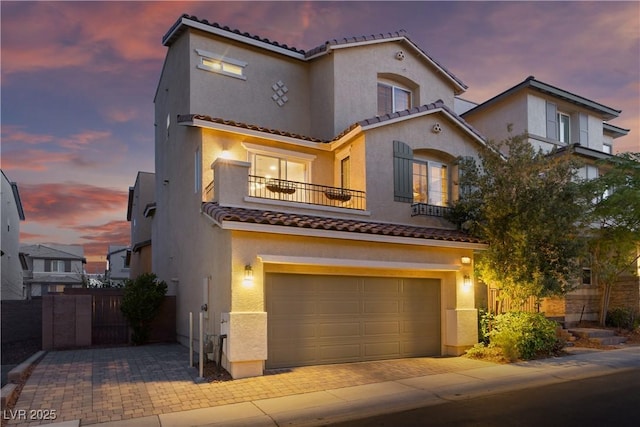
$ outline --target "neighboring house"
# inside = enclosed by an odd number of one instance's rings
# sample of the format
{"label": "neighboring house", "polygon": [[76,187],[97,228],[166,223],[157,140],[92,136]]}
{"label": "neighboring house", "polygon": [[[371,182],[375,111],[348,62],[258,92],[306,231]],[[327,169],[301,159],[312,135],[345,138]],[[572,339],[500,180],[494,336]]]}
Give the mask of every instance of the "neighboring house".
{"label": "neighboring house", "polygon": [[154,101],[156,118],[156,178],[153,229],[153,271],[169,285],[169,293],[177,295],[177,341],[189,343],[189,314],[204,311],[206,340],[216,342],[223,335],[223,364],[235,378],[259,375],[267,368],[434,355],[458,355],[477,342],[477,312],[474,306],[473,252],[485,247],[480,241],[458,230],[442,217],[450,202],[458,197],[458,158],[476,155],[485,141],[479,133],[453,112],[454,97],[467,89],[460,80],[411,41],[404,32],[329,41],[307,52],[184,15],[174,24],[162,40],[168,50]]}
{"label": "neighboring house", "polygon": [[[629,130],[613,125],[607,122],[618,117],[621,111],[543,82],[531,76],[522,82],[488,100],[474,107],[457,99],[457,108],[467,110],[460,115],[488,138],[497,141],[503,140],[510,136],[506,126],[511,125],[513,136],[527,131],[532,145],[548,152],[570,152],[582,160],[584,165],[578,172],[579,177],[585,179],[595,179],[601,172],[596,161],[610,157],[614,151],[613,146],[615,139],[628,134]],[[547,316],[564,317],[566,324],[575,324],[581,320],[588,321],[597,320],[600,309],[600,289],[596,287],[591,277],[589,265],[585,265],[582,282],[575,291],[562,298],[545,299],[541,308]],[[636,311],[640,309],[639,286],[637,277],[634,283],[616,288],[612,297],[613,307],[618,301],[635,295],[630,302]],[[616,290],[624,290],[624,297],[615,296]],[[493,306],[490,297],[489,305]],[[631,287],[632,291],[628,291],[627,287]],[[497,295],[495,291],[491,295]]]}
{"label": "neighboring house", "polygon": [[23,272],[26,268],[26,261],[20,250],[19,238],[20,236],[20,221],[25,221],[25,216],[19,193],[17,184],[10,181],[2,170],[1,194],[0,198],[1,202],[0,213],[1,218],[0,222],[1,230],[0,236],[1,250],[1,280],[0,299],[5,300],[10,300],[25,299],[25,292],[23,282]]}
{"label": "neighboring house", "polygon": [[152,221],[155,210],[155,174],[147,172],[138,172],[134,186],[129,188],[129,194],[127,214],[127,221],[131,222],[131,230],[130,273],[130,278],[133,279],[144,273],[152,273]]}
{"label": "neighboring house", "polygon": [[66,287],[83,287],[85,275],[84,267],[86,263],[83,246],[79,245],[41,244],[33,244],[31,245],[22,245],[21,250],[25,255],[27,261],[29,278],[24,280],[27,287],[27,298],[54,293],[62,293]]}
{"label": "neighboring house", "polygon": [[129,261],[130,257],[130,250],[128,246],[114,245],[108,245],[108,252],[106,258],[107,262],[105,276],[105,281],[112,286],[125,286],[125,281],[129,279],[130,275]]}

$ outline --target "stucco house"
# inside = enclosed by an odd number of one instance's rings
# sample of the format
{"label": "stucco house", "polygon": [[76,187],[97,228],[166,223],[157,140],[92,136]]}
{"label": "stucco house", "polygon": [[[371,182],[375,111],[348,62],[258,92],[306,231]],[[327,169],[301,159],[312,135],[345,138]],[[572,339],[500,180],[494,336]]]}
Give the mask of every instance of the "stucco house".
{"label": "stucco house", "polygon": [[129,246],[119,245],[109,245],[106,257],[106,265],[105,278],[109,284],[117,286],[124,286],[126,280],[130,279],[130,268],[129,263],[131,258]]}
{"label": "stucco house", "polygon": [[25,220],[25,216],[19,192],[17,183],[10,181],[3,171],[0,171],[2,176],[0,200],[2,204],[0,208],[0,224],[2,224],[0,234],[1,251],[0,255],[1,263],[1,278],[0,299],[5,300],[15,300],[24,299],[26,295],[23,283],[23,270],[26,270],[26,261],[23,254],[20,250],[20,245],[19,241],[20,233],[20,222]]}
{"label": "stucco house", "polygon": [[153,214],[155,210],[155,173],[138,171],[134,186],[129,187],[129,192],[127,214],[127,219],[131,224],[131,245],[129,267],[129,273],[131,280],[144,273],[152,273],[152,234],[151,230],[152,224]]}
{"label": "stucco house", "polygon": [[28,268],[27,274],[29,278],[25,278],[25,284],[27,288],[27,297],[41,296],[53,293],[62,293],[66,287],[82,287],[86,276],[84,268],[86,261],[84,254],[84,248],[80,245],[67,245],[46,243],[48,244],[29,244],[21,245],[21,250],[25,255]]}
{"label": "stucco house", "polygon": [[442,217],[450,201],[458,198],[458,159],[475,155],[486,140],[453,110],[454,97],[467,89],[463,82],[401,32],[329,41],[306,51],[184,15],[162,37],[167,53],[155,97],[155,212],[152,223],[153,271],[169,285],[169,292],[177,296],[177,341],[189,343],[189,313],[204,313],[206,342],[222,343],[224,367],[236,378],[260,375],[268,368],[433,355],[458,355],[477,342],[477,312],[474,306],[473,252],[485,248],[482,242],[462,232]]}
{"label": "stucco house", "polygon": [[[609,157],[614,153],[614,139],[628,134],[629,130],[614,125],[608,122],[618,117],[621,111],[529,76],[523,81],[478,105],[457,101],[457,110],[463,118],[488,138],[499,141],[508,137],[507,125],[511,125],[513,136],[527,131],[531,145],[547,152],[569,152],[581,159],[585,165],[577,172],[581,179],[594,179],[604,171],[599,170],[598,161]],[[599,317],[601,292],[592,278],[590,266],[585,263],[581,282],[576,290],[561,298],[545,299],[540,308],[547,316],[564,318],[565,324],[572,325],[582,321],[595,321]],[[614,288],[611,307],[624,306],[640,311],[640,283],[637,277],[624,277],[624,283]],[[496,292],[489,290],[489,307],[495,305]]]}

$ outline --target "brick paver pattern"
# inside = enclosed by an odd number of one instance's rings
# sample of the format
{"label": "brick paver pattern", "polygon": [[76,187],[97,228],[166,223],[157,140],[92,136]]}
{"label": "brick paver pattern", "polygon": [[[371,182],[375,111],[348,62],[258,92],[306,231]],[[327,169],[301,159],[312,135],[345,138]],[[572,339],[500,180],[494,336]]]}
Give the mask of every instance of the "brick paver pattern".
{"label": "brick paver pattern", "polygon": [[[82,425],[113,421],[256,400],[429,375],[462,371],[490,365],[490,363],[462,358],[418,358],[292,368],[267,371],[265,376],[212,383],[196,383],[197,369],[189,367],[189,349],[177,344],[134,347],[100,348],[49,352],[38,364],[22,390],[14,411],[55,410],[57,422],[80,419]],[[43,425],[46,421],[11,419],[7,425]]]}

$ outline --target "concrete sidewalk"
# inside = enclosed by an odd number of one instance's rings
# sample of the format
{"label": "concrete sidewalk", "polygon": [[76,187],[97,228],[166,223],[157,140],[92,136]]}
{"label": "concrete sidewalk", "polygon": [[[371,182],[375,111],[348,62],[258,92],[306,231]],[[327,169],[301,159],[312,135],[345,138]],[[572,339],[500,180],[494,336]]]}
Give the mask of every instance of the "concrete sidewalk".
{"label": "concrete sidewalk", "polygon": [[[119,413],[117,398],[110,394],[100,395],[98,391],[110,383],[99,380],[104,374],[97,361],[91,390],[77,393],[87,397],[82,404],[84,409],[77,412],[80,416],[71,419],[74,405],[63,398],[58,414],[56,426],[79,426],[100,422],[99,427],[149,426],[174,427],[223,425],[228,426],[249,425],[253,426],[318,425],[421,407],[491,394],[607,374],[626,369],[640,368],[640,347],[629,347],[620,350],[601,351],[507,365],[500,365],[461,358],[424,358],[298,368],[280,371],[261,377],[218,383],[196,384],[190,379],[167,377],[172,365],[148,368],[156,371],[146,381],[134,376],[126,377],[122,359],[108,363],[108,371],[114,371],[117,382],[137,387],[138,393],[150,395],[145,410]],[[35,398],[29,403],[21,396],[15,410],[56,409],[55,399],[37,403]],[[41,377],[36,388],[43,387],[43,392],[72,397],[76,393],[58,390],[67,386],[68,380],[51,388]],[[34,420],[13,420],[8,425],[41,425]],[[92,419],[88,412],[115,414],[116,420],[104,420],[102,414]],[[173,401],[165,397],[158,399],[162,391],[183,394],[184,401],[174,394]],[[211,401],[220,393],[228,395],[226,403]],[[121,407],[136,407],[134,394]],[[94,350],[79,350],[75,352],[53,352],[53,359],[59,359],[62,353],[74,353]],[[55,369],[53,361],[46,358],[41,363],[48,363],[48,369]],[[72,377],[80,378],[85,375],[76,369]],[[180,346],[163,346],[167,349],[178,350]],[[136,358],[129,355],[123,358],[130,362]],[[186,407],[187,402],[195,403],[196,407]],[[155,388],[158,396],[150,397]],[[211,402],[198,407],[203,400]],[[102,408],[111,405],[111,412]],[[153,415],[144,411],[153,409]],[[159,356],[163,353],[156,347]]]}

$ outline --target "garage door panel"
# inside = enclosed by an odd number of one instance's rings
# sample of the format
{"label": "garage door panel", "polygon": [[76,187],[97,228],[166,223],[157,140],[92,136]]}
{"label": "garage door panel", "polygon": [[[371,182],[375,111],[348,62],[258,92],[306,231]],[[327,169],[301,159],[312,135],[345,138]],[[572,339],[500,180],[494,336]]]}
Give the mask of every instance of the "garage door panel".
{"label": "garage door panel", "polygon": [[321,276],[267,273],[265,291],[268,316],[268,354],[267,367],[281,367],[434,355],[440,355],[440,280],[408,279],[381,277]]}
{"label": "garage door panel", "polygon": [[359,307],[360,305],[358,301],[350,301],[328,300],[321,300],[317,302],[317,313],[320,315],[347,315],[359,312]]}
{"label": "garage door panel", "polygon": [[346,359],[357,360],[361,358],[361,346],[358,344],[328,344],[319,346],[319,354],[318,363],[322,363],[323,360],[332,361],[340,361]]}
{"label": "garage door panel", "polygon": [[399,313],[399,301],[364,301],[363,310],[363,314],[377,314],[381,315],[390,314],[395,314]]}
{"label": "garage door panel", "polygon": [[382,322],[376,321],[368,322],[364,321],[364,336],[392,335],[397,336],[400,331],[400,322],[396,321],[392,321]]}
{"label": "garage door panel", "polygon": [[319,328],[319,332],[318,336],[321,338],[334,338],[351,337],[358,338],[361,334],[361,326],[360,322],[354,322],[350,323],[342,322],[340,323],[325,323],[321,324]]}

